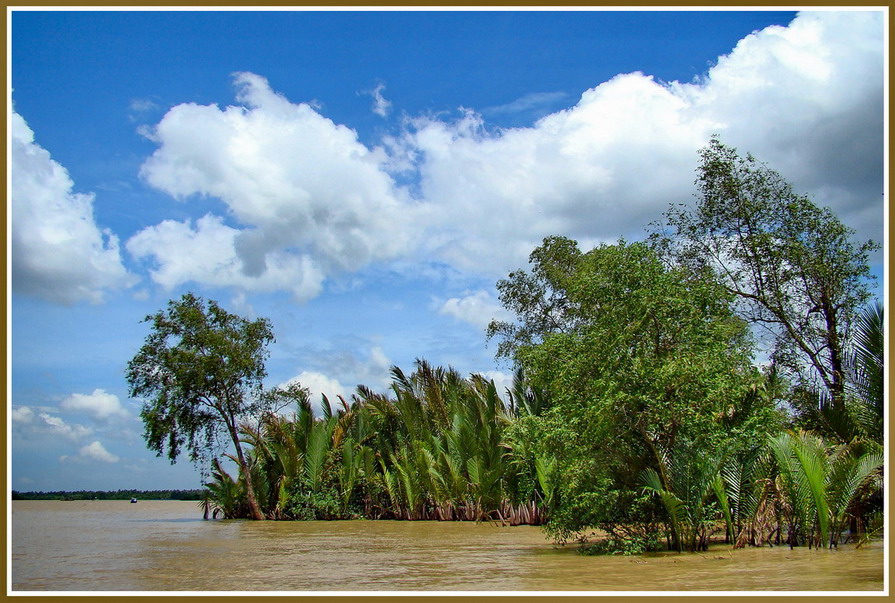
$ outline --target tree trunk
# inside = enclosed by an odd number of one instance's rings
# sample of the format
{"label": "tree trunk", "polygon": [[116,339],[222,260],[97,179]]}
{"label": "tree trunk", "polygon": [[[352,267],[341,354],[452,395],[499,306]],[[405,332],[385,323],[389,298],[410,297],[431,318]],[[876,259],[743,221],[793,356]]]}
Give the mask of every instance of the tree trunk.
{"label": "tree trunk", "polygon": [[247,496],[250,507],[250,511],[253,519],[258,520],[264,520],[265,516],[261,511],[256,498],[250,472],[243,455],[241,447],[237,444],[238,457],[239,457],[246,485]]}
{"label": "tree trunk", "polygon": [[843,408],[845,402],[843,356],[839,338],[837,313],[826,291],[824,291],[821,300],[826,326],[826,335],[830,356],[830,365],[831,375],[829,387],[833,406],[839,409]]}
{"label": "tree trunk", "polygon": [[266,519],[258,504],[255,494],[251,474],[244,455],[239,439],[235,423],[235,419],[232,416],[228,418],[227,425],[236,450],[238,460],[241,472],[246,485],[246,491],[252,519],[259,520]]}

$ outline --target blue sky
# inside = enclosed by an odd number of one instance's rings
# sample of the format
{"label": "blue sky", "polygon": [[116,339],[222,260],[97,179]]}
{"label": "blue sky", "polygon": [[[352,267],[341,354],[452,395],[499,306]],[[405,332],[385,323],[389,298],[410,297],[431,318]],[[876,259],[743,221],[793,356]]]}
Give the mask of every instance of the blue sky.
{"label": "blue sky", "polygon": [[[12,488],[24,490],[198,487],[200,477],[185,459],[172,466],[144,448],[138,401],[129,399],[123,370],[148,333],[141,319],[188,290],[218,301],[232,312],[271,319],[277,337],[268,364],[270,386],[296,379],[316,393],[350,394],[358,383],[385,390],[391,364],[410,370],[415,357],[508,382],[511,368],[496,362],[483,334],[489,318],[504,318],[493,285],[510,271],[526,266],[528,253],[547,235],[569,235],[585,246],[640,237],[671,203],[692,201],[697,152],[713,134],[767,162],[822,205],[831,206],[863,239],[883,240],[883,13],[871,11],[352,11],[248,11],[13,11],[11,19],[11,390]],[[881,253],[873,268],[882,275]]]}

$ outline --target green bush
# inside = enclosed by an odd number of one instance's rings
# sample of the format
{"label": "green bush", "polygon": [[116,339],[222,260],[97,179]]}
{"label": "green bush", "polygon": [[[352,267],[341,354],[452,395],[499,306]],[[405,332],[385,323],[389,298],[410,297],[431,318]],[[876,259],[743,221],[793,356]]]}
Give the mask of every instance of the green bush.
{"label": "green bush", "polygon": [[297,489],[289,493],[284,505],[285,514],[295,520],[320,520],[343,519],[350,517],[342,512],[342,504],[337,491],[332,488],[326,488],[319,491],[311,491],[303,489]]}
{"label": "green bush", "polygon": [[623,555],[627,556],[636,555],[662,550],[663,546],[659,539],[659,533],[654,531],[638,535],[630,535],[624,538],[612,537],[592,543],[583,544],[578,550],[579,554],[586,555]]}

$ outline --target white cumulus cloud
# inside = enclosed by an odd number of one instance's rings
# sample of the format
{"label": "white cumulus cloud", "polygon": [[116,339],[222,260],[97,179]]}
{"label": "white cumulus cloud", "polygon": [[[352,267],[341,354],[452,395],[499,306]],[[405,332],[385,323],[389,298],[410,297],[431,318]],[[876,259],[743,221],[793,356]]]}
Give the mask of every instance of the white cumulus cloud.
{"label": "white cumulus cloud", "polygon": [[119,461],[119,457],[107,451],[100,441],[95,441],[83,447],[79,450],[79,458],[94,460],[106,463],[115,463]]}
{"label": "white cumulus cloud", "polygon": [[884,12],[855,10],[803,12],[787,27],[771,26],[742,39],[729,55],[721,57],[702,82],[673,86],[674,92],[690,104],[689,112],[715,122],[724,141],[749,152],[783,174],[799,190],[832,207],[850,225],[882,241],[883,119],[885,56],[884,49]]}
{"label": "white cumulus cloud", "polygon": [[11,421],[15,424],[30,424],[34,421],[35,415],[32,409],[26,405],[12,408],[11,417]]}
{"label": "white cumulus cloud", "polygon": [[482,290],[469,292],[463,296],[451,298],[438,304],[439,313],[450,316],[484,330],[493,319],[508,320],[511,316],[489,292]]}
{"label": "white cumulus cloud", "polygon": [[51,439],[56,440],[60,438],[73,442],[81,441],[93,434],[93,429],[84,425],[67,423],[64,419],[44,411],[27,406],[15,406],[10,415],[13,441],[39,442]]}
{"label": "white cumulus cloud", "polygon": [[772,27],[748,36],[695,83],[663,83],[644,73],[622,74],[583,93],[575,106],[543,117],[532,126],[493,132],[476,112],[467,111],[453,122],[431,117],[415,119],[413,129],[400,141],[406,157],[414,157],[419,171],[421,195],[432,207],[437,227],[427,236],[428,250],[457,267],[486,274],[500,274],[524,264],[527,253],[547,235],[562,234],[589,242],[640,237],[648,223],[659,220],[669,204],[692,202],[699,149],[717,132],[725,142],[770,164],[821,205],[829,205],[864,236],[882,237],[883,12],[819,12],[802,13],[787,27]]}
{"label": "white cumulus cloud", "polygon": [[326,395],[332,405],[335,406],[341,404],[338,400],[337,396],[341,396],[348,400],[354,388],[346,388],[336,379],[319,372],[313,371],[303,371],[285,383],[284,385],[293,384],[298,384],[308,389],[310,393],[310,399],[315,409],[319,410],[322,398],[321,395]]}
{"label": "white cumulus cloud", "polygon": [[[147,183],[180,199],[202,194],[220,199],[237,227],[226,227],[220,218],[208,217],[195,230],[185,223],[163,223],[136,234],[127,247],[134,254],[153,257],[159,266],[152,276],[166,287],[190,280],[241,287],[266,288],[262,283],[275,283],[285,288],[296,280],[310,284],[299,289],[298,297],[311,297],[322,276],[338,271],[352,271],[378,260],[393,258],[408,251],[414,231],[410,226],[413,208],[383,169],[385,153],[361,145],[354,131],[325,118],[307,103],[295,104],[273,91],[265,79],[252,73],[235,74],[238,106],[221,107],[184,104],[172,107],[149,134],[159,147],[140,169]],[[197,246],[211,239],[221,255],[208,273],[208,257],[173,257],[167,245]]]}
{"label": "white cumulus cloud", "polygon": [[12,224],[10,236],[11,250],[12,286],[14,290],[44,298],[58,303],[71,304],[81,301],[100,303],[106,291],[131,286],[135,278],[128,273],[121,261],[118,238],[108,230],[100,230],[93,217],[93,195],[74,192],[74,184],[66,169],[51,158],[50,154],[35,142],[33,132],[21,116],[13,111],[11,115],[11,188]]}
{"label": "white cumulus cloud", "polygon": [[105,420],[116,417],[126,418],[130,415],[121,404],[117,396],[109,393],[102,389],[96,389],[90,394],[83,394],[75,393],[60,402],[60,408],[64,410],[85,412],[95,418]]}
{"label": "white cumulus cloud", "polygon": [[302,301],[315,297],[321,291],[324,274],[311,256],[278,250],[266,254],[264,271],[259,274],[247,274],[236,248],[240,230],[225,225],[222,218],[208,214],[194,223],[168,220],[144,229],[129,239],[126,245],[129,253],[138,259],[151,258],[157,267],[150,269],[152,280],[169,290],[188,281],[223,287],[232,286],[247,291],[271,291],[281,289],[291,290],[296,299]]}

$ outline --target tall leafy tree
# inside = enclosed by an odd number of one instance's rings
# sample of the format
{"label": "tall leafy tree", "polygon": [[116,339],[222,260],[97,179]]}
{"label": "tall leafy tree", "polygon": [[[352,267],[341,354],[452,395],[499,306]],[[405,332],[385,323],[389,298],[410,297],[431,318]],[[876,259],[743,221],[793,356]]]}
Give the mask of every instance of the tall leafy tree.
{"label": "tall leafy tree", "polygon": [[553,236],[531,254],[531,272],[516,271],[498,285],[502,303],[516,314],[517,322],[492,323],[490,334],[502,337],[500,353],[512,357],[534,387],[550,392],[551,406],[544,416],[542,438],[555,453],[564,473],[551,529],[564,537],[593,525],[645,522],[650,500],[642,496],[641,472],[651,467],[659,468],[684,453],[716,454],[742,439],[762,439],[773,418],[772,403],[744,405],[761,377],[751,365],[751,342],[746,324],[732,313],[732,296],[706,271],[695,273],[665,265],[655,250],[645,243],[619,243],[581,252],[574,241]]}
{"label": "tall leafy tree", "polygon": [[498,281],[497,288],[501,302],[516,317],[515,321],[492,321],[487,328],[488,339],[498,338],[497,356],[513,360],[517,349],[541,342],[548,334],[572,332],[580,323],[582,318],[578,305],[569,295],[568,288],[569,280],[575,276],[582,255],[575,241],[564,237],[549,237],[529,255],[530,272],[521,269],[511,272],[507,278]]}
{"label": "tall leafy tree", "polygon": [[141,348],[128,364],[127,375],[131,396],[144,399],[141,413],[147,445],[160,456],[166,454],[173,464],[185,446],[193,463],[205,459],[216,449],[221,436],[229,439],[244,480],[251,517],[265,519],[258,503],[239,434],[241,420],[262,415],[269,398],[261,395],[268,346],[274,339],[269,321],[262,319],[251,321],[228,312],[213,301],[206,301],[189,293],[178,300],[170,300],[167,309],[146,317],[145,322],[151,323],[151,331]]}
{"label": "tall leafy tree", "polygon": [[699,269],[710,268],[739,300],[741,314],[770,337],[770,347],[774,360],[803,386],[818,385],[827,391],[834,406],[842,408],[846,393],[846,349],[851,329],[860,310],[869,298],[868,254],[879,247],[874,242],[854,243],[853,233],[828,209],[819,208],[805,196],[797,193],[781,175],[749,155],[743,157],[715,137],[702,151],[697,180],[697,200],[694,206],[673,206],[666,215],[670,233],[661,235],[676,261]]}

